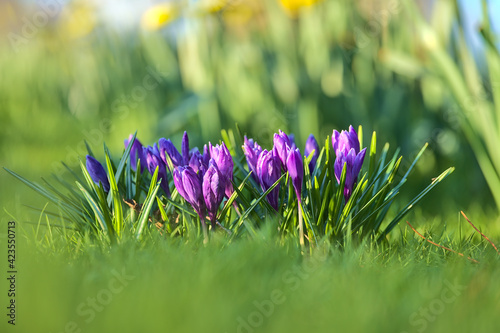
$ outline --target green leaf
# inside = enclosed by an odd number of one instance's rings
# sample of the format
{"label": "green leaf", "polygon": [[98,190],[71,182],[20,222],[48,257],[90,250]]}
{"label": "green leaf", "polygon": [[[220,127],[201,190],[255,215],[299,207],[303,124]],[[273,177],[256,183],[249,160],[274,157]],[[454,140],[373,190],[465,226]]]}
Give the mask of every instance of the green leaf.
{"label": "green leaf", "polygon": [[113,201],[114,214],[113,219],[114,229],[119,238],[121,235],[124,223],[123,210],[122,203],[122,199],[119,192],[118,187],[109,155],[107,150],[105,154],[107,169],[108,167],[108,175],[110,186],[110,193],[112,197]]}
{"label": "green leaf", "polygon": [[442,174],[437,177],[421,192],[401,211],[398,214],[388,225],[378,238],[377,240],[378,242],[382,240],[399,222],[413,207],[439,183],[442,181],[454,171],[453,166],[442,173]]}
{"label": "green leaf", "polygon": [[158,167],[152,177],[147,197],[142,207],[141,213],[138,218],[138,226],[136,234],[136,238],[139,239],[141,238],[145,227],[149,218],[150,212],[155,201],[156,194],[160,186],[160,181],[157,182],[158,172]]}
{"label": "green leaf", "polygon": [[[277,181],[252,204],[240,217],[235,224],[236,226],[236,230],[239,228],[244,221],[249,215],[259,204],[276,186],[278,186],[286,174],[283,174]],[[235,234],[234,232],[233,235]]]}

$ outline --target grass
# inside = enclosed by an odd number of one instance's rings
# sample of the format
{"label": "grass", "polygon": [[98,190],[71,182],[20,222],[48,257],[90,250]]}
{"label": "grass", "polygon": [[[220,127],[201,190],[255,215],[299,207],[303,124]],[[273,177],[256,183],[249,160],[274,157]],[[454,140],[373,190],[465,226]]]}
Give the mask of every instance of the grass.
{"label": "grass", "polygon": [[[496,251],[464,222],[454,230],[440,227],[418,226],[419,232],[441,244],[480,261],[476,263],[425,242],[406,226],[402,226],[387,245],[376,247],[367,244],[343,252],[331,246],[318,246],[311,256],[302,255],[297,241],[276,244],[270,228],[261,230],[257,239],[240,239],[230,244],[223,238],[214,238],[204,247],[201,239],[164,238],[154,230],[142,244],[130,238],[115,246],[105,247],[87,239],[76,243],[68,242],[61,229],[21,224],[18,233],[18,314],[16,332],[138,332],[168,331],[177,332],[301,332],[305,331],[386,332],[492,332],[500,323],[498,318],[500,291],[495,277],[500,273]],[[498,242],[498,233],[491,238]]]}

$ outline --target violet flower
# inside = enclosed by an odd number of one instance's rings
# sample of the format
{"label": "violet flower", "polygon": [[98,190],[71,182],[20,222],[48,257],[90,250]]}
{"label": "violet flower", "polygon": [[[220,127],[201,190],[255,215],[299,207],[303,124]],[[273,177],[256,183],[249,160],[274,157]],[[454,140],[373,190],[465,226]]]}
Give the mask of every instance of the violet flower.
{"label": "violet flower", "polygon": [[225,194],[228,199],[233,193],[233,186],[232,184],[234,163],[229,151],[224,142],[220,145],[213,146],[209,142],[210,156],[215,162],[222,175],[225,186]]}
{"label": "violet flower", "polygon": [[309,157],[312,153],[313,155],[311,160],[308,165],[309,166],[309,170],[312,175],[313,170],[314,171],[319,154],[319,147],[318,143],[313,134],[312,135],[311,133],[306,142],[304,153],[305,153],[305,157]]}
{"label": "violet flower", "polygon": [[334,170],[337,181],[339,184],[344,164],[346,167],[346,177],[344,191],[344,197],[347,202],[352,194],[353,189],[356,182],[362,166],[366,151],[366,147],[360,151],[360,145],[358,137],[352,126],[349,127],[349,132],[343,131],[339,134],[335,129],[332,136],[332,145],[335,151],[336,157],[334,165]]}
{"label": "violet flower", "polygon": [[295,191],[297,196],[298,200],[301,201],[301,197],[302,185],[304,174],[303,159],[299,149],[298,148],[294,149],[291,149],[288,156],[287,161],[287,168]]}
{"label": "violet flower", "polygon": [[275,133],[273,141],[274,145],[274,149],[275,148],[283,167],[286,169],[286,161],[290,150],[294,145],[294,141],[284,132],[280,130],[279,129],[279,133]]}
{"label": "violet flower", "polygon": [[[140,141],[136,138],[135,139],[130,152],[130,157],[131,169],[136,170],[137,165],[137,161],[140,160],[141,164],[141,174],[144,170],[144,169],[146,162],[146,158],[143,151],[143,146]],[[129,144],[130,140],[133,138],[133,134],[131,134],[128,139],[124,140],[125,149]]]}
{"label": "violet flower", "polygon": [[344,131],[344,130],[340,133],[336,130],[333,131],[332,138],[332,146],[337,157],[339,152],[345,150],[349,151],[351,148],[355,148],[355,155],[359,154],[360,150],[360,145],[358,137],[356,132],[352,126],[349,126],[349,131]]}
{"label": "violet flower", "polygon": [[198,214],[201,220],[204,221],[205,213],[206,208],[205,207],[202,190],[202,183],[197,173],[189,166],[181,166],[174,169],[173,174],[174,183],[179,193],[187,202],[191,204],[194,209]]}
{"label": "violet flower", "polygon": [[208,168],[206,172],[203,177],[202,190],[205,203],[211,223],[213,228],[215,228],[216,218],[218,209],[221,204],[224,197],[225,191],[224,177],[217,166],[214,159],[210,159]]}
{"label": "violet flower", "polygon": [[151,175],[153,175],[158,167],[158,179],[161,179],[160,186],[168,197],[170,197],[169,182],[168,183],[167,167],[161,158],[157,147],[155,142],[154,147],[148,146],[145,150],[148,170]]}
{"label": "violet flower", "polygon": [[[195,148],[191,150],[190,155],[189,165],[200,176],[200,180],[202,178],[209,166],[209,162],[210,158],[208,152],[201,154],[198,149],[199,148]],[[205,144],[205,148],[204,151],[207,151],[206,146]]]}
{"label": "violet flower", "polygon": [[86,168],[95,184],[99,185],[101,183],[104,191],[109,193],[110,187],[108,177],[104,168],[100,162],[93,157],[87,154],[86,159]]}
{"label": "violet flower", "polygon": [[[282,164],[278,155],[275,149],[271,151],[263,150],[258,159],[257,166],[257,172],[262,189],[265,193],[281,176],[281,170]],[[277,186],[268,194],[267,199],[271,206],[278,212],[279,190],[279,186]]]}
{"label": "violet flower", "polygon": [[252,171],[252,176],[256,182],[260,182],[257,174],[257,165],[258,159],[262,151],[261,146],[256,143],[253,139],[248,139],[246,135],[244,138],[244,145],[242,146],[245,154],[249,170]]}
{"label": "violet flower", "polygon": [[182,156],[178,151],[173,144],[170,139],[160,138],[158,144],[159,144],[160,152],[160,156],[163,162],[167,165],[168,165],[166,157],[167,153],[171,160],[174,167],[182,166],[183,164],[183,160]]}

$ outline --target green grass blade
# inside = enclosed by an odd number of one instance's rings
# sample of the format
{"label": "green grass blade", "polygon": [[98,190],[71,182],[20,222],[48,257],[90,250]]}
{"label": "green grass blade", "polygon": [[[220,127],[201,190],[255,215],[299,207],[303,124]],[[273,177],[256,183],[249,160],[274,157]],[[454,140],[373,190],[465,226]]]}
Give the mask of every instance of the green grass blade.
{"label": "green grass blade", "polygon": [[138,225],[136,235],[136,239],[140,239],[143,233],[146,224],[149,218],[149,215],[155,200],[156,195],[160,186],[160,181],[157,182],[158,172],[158,167],[152,177],[147,197],[144,203],[140,214],[138,218]]}

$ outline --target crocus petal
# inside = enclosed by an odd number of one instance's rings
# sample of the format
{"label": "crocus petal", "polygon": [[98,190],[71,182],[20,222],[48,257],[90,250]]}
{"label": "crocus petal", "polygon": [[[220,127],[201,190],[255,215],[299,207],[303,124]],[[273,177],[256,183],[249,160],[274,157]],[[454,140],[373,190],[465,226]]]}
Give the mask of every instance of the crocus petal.
{"label": "crocus petal", "polygon": [[[264,150],[260,155],[257,165],[257,171],[262,189],[263,191],[267,191],[281,176],[281,163],[279,158],[274,150],[270,152]],[[279,185],[270,192],[266,198],[272,207],[278,212],[279,190]]]}
{"label": "crocus petal", "polygon": [[187,196],[187,194],[184,188],[184,185],[182,179],[182,173],[185,168],[186,167],[181,166],[174,169],[173,174],[174,184],[177,190],[182,197],[186,200]]}
{"label": "crocus petal", "polygon": [[354,172],[356,175],[360,172],[362,165],[363,164],[366,152],[366,148],[363,148],[357,155],[355,160],[354,163],[354,169],[353,167]]}
{"label": "crocus petal", "polygon": [[93,157],[87,154],[86,159],[86,167],[93,181],[98,185],[101,183],[105,192],[109,192],[110,188],[110,186],[108,178],[105,170],[101,163]]}
{"label": "crocus petal", "polygon": [[358,154],[360,150],[360,145],[359,140],[357,134],[352,126],[350,126],[348,131],[343,131],[339,134],[338,131],[334,130],[332,136],[332,146],[336,155],[336,156],[340,153],[345,150],[349,151],[351,148],[355,148],[355,153]]}
{"label": "crocus petal", "polygon": [[[141,171],[142,173],[146,164],[146,158],[143,152],[143,146],[140,141],[136,138],[133,143],[132,146],[130,153],[130,158],[131,168],[135,171],[137,166],[137,162],[140,158],[141,164]],[[129,145],[130,141],[133,137],[133,134],[131,134],[128,139],[124,140],[125,149]]]}
{"label": "crocus petal", "polygon": [[181,148],[184,165],[188,165],[189,163],[190,158],[189,149],[189,140],[187,132],[185,131],[183,135]]}
{"label": "crocus petal", "polygon": [[249,170],[249,171],[253,171],[252,176],[256,182],[258,182],[258,178],[256,169],[257,165],[257,162],[259,157],[262,152],[262,148],[252,139],[248,139],[245,135],[244,140],[243,150],[246,157],[247,163]]}
{"label": "crocus petal", "polygon": [[203,195],[206,207],[212,223],[216,223],[215,222],[217,211],[224,197],[224,184],[220,173],[214,160],[212,158],[209,163],[209,166],[203,178],[203,182],[202,187],[203,191]]}
{"label": "crocus petal", "polygon": [[276,151],[283,166],[286,168],[286,161],[290,147],[290,142],[287,135],[285,134],[280,129],[279,134],[275,132],[273,140],[274,148]]}
{"label": "crocus petal", "polygon": [[287,168],[294,188],[297,196],[300,201],[301,199],[302,182],[303,180],[304,170],[302,156],[298,148],[294,149],[295,150],[290,150],[287,160]]}
{"label": "crocus petal", "polygon": [[168,182],[168,178],[166,164],[162,160],[159,155],[158,148],[148,146],[146,150],[147,152],[146,158],[147,162],[148,170],[151,175],[153,175],[158,167],[158,179],[161,180],[160,186],[168,197],[170,197],[170,192]]}
{"label": "crocus petal", "polygon": [[183,165],[183,160],[181,155],[178,151],[173,144],[170,139],[161,138],[159,141],[160,155],[160,156],[165,164],[168,165],[166,157],[167,153],[171,160],[174,167],[180,166]]}
{"label": "crocus petal", "polygon": [[229,198],[233,192],[233,188],[232,184],[233,176],[234,163],[231,156],[229,151],[224,142],[220,145],[213,146],[210,142],[209,144],[210,156],[215,162],[224,180],[225,186],[225,195]]}
{"label": "crocus petal", "polygon": [[174,183],[179,193],[187,202],[191,204],[194,209],[200,217],[200,219],[204,219],[205,211],[205,206],[202,193],[202,186],[201,181],[199,177],[196,173],[191,167],[187,166],[188,167],[179,167],[174,170]]}
{"label": "crocus petal", "polygon": [[306,158],[307,157],[309,157],[313,153],[312,158],[308,166],[309,166],[310,173],[312,173],[316,165],[317,160],[319,155],[319,147],[318,143],[313,134],[311,134],[308,138],[306,142],[305,150],[304,150]]}

